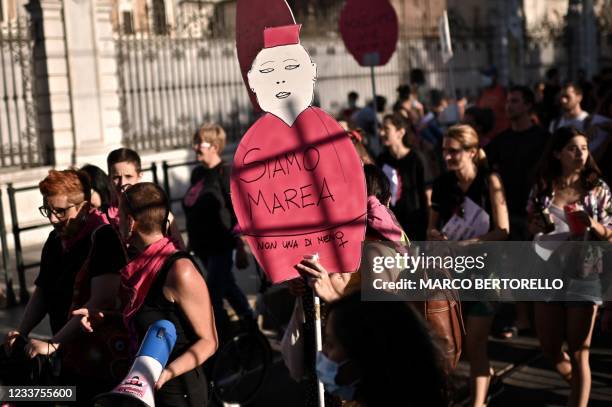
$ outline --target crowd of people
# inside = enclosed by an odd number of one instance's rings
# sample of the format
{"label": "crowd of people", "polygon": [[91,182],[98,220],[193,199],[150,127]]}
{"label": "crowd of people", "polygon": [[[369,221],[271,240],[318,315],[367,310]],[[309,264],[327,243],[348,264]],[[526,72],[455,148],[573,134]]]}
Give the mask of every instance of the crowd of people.
{"label": "crowd of people", "polygon": [[[372,258],[402,249],[390,247],[385,242],[462,240],[467,244],[481,241],[528,241],[544,235],[567,239],[569,218],[563,207],[573,206],[572,216],[585,226],[584,240],[612,241],[612,195],[608,186],[612,161],[612,69],[603,70],[592,82],[582,78],[561,84],[554,68],[546,74],[546,82],[533,87],[514,85],[505,90],[498,82],[494,66],[482,71],[484,89],[477,101],[452,100],[436,89],[427,89],[424,72],[412,70],[410,84],[398,87],[398,97],[391,110],[386,109],[386,98],[378,97],[359,109],[359,94],[350,92],[347,105],[338,115],[363,162],[367,188],[366,242],[359,272],[329,274],[316,259],[306,259],[295,266],[304,278],[288,281],[291,293],[301,299],[313,289],[326,304],[323,351],[313,359],[311,369],[324,384],[332,405],[342,400],[357,406],[421,405],[446,406],[453,397],[448,380],[462,350],[470,366],[471,406],[485,406],[494,373],[487,352],[488,336],[493,333],[506,338],[534,328],[544,353],[571,388],[568,406],[586,406],[590,392],[589,348],[598,310],[604,310],[602,326],[611,328],[611,306],[601,300],[516,303],[510,318],[493,302],[463,302],[462,314],[454,316],[466,323],[462,348],[459,341],[449,345],[433,319],[417,305],[387,298],[390,301],[362,302],[359,293],[362,281],[372,273]],[[155,403],[172,406],[205,406],[209,397],[204,363],[211,358],[222,340],[230,320],[223,301],[226,299],[239,319],[249,325],[256,325],[255,313],[237,283],[232,268],[243,268],[250,260],[240,235],[230,196],[230,166],[221,158],[226,144],[225,130],[216,124],[206,124],[195,132],[192,145],[199,165],[193,169],[188,190],[182,202],[187,224],[187,245],[179,232],[166,195],[158,185],[143,181],[139,153],[126,148],[112,151],[107,157],[107,172],[90,164],[79,169],[53,170],[39,183],[43,203],[39,211],[54,226],[42,250],[39,276],[19,326],[5,336],[5,351],[27,358],[42,357],[58,369],[49,369],[56,384],[77,385],[79,404],[86,405],[98,394],[109,391],[123,379],[150,324],[162,318],[171,321],[177,327],[177,342],[156,384]],[[475,237],[448,236],[443,227],[470,200],[488,215],[488,227]],[[28,336],[44,317],[49,316],[52,338],[46,342]],[[462,313],[457,301],[449,301],[451,311]],[[503,321],[499,327],[493,327],[497,317]],[[390,271],[396,279],[403,270]]]}
{"label": "crowd of people", "polygon": [[[478,98],[472,101],[466,99],[452,100],[436,89],[427,90],[422,71],[412,70],[410,84],[398,87],[398,98],[390,112],[385,110],[386,100],[381,97],[359,110],[357,93],[351,91],[349,107],[337,116],[349,132],[365,164],[375,163],[382,175],[377,183],[386,183],[388,193],[377,196],[375,201],[392,210],[388,224],[398,224],[412,241],[461,240],[465,242],[551,240],[612,241],[612,195],[610,191],[612,147],[612,69],[604,69],[589,82],[583,72],[578,81],[561,83],[558,70],[552,68],[546,74],[546,82],[533,86],[514,85],[504,89],[498,82],[495,66],[481,71],[484,88]],[[598,309],[603,330],[612,329],[610,305],[601,299],[605,286],[596,295],[590,294],[568,301],[558,299],[533,303],[502,304],[483,301],[463,302],[465,327],[463,353],[470,366],[471,406],[486,406],[494,373],[489,361],[487,343],[490,334],[507,339],[519,334],[535,333],[540,342],[543,353],[571,388],[568,406],[587,406],[591,384],[589,353]],[[466,200],[483,209],[489,219],[487,228],[474,237],[449,236],[442,230],[453,216],[463,210]],[[329,277],[321,266],[305,261],[301,268],[316,278],[311,285],[323,298],[332,301],[353,291],[352,278]],[[588,292],[610,266],[608,254],[604,254],[598,270],[575,270],[570,283],[575,291]],[[570,225],[576,218],[585,231],[571,238]],[[372,264],[364,252],[362,276]],[[520,259],[513,259],[511,266],[517,269],[525,266]],[[378,108],[381,120],[375,123],[374,105]],[[368,201],[368,218],[372,215]],[[435,326],[429,325],[435,336]],[[345,357],[335,362],[347,362]],[[393,365],[390,356],[386,363]]]}

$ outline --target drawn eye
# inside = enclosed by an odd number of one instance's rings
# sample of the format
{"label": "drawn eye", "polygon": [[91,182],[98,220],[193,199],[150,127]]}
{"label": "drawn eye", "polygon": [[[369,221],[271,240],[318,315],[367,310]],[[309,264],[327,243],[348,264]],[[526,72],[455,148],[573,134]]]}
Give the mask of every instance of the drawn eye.
{"label": "drawn eye", "polygon": [[260,74],[261,73],[265,74],[270,73],[274,71],[274,68],[268,68],[260,70]]}
{"label": "drawn eye", "polygon": [[297,64],[295,65],[288,65],[284,68],[287,70],[292,70],[296,69],[301,65]]}

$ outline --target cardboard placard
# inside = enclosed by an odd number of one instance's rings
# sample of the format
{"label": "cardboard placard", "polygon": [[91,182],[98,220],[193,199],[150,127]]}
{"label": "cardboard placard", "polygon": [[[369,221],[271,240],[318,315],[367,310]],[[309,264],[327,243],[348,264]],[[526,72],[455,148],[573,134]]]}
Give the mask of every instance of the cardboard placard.
{"label": "cardboard placard", "polygon": [[334,119],[322,110],[311,106],[316,78],[316,66],[299,41],[299,26],[266,28],[264,35],[264,48],[257,55],[247,76],[250,87],[256,95],[259,104],[266,113],[244,135],[235,153],[231,181],[232,202],[241,230],[257,260],[274,284],[300,276],[294,266],[307,255],[318,254],[320,263],[330,272],[352,272],[358,269],[361,256],[361,247],[365,234],[365,216],[367,208],[365,181],[362,164],[348,135]]}

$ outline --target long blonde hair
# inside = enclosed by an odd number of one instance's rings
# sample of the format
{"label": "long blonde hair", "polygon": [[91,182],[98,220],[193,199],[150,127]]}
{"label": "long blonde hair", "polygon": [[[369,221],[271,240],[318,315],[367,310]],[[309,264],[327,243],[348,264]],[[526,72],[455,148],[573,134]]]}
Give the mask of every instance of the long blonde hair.
{"label": "long blonde hair", "polygon": [[476,149],[476,154],[473,159],[474,164],[479,168],[488,166],[487,159],[485,151],[480,147],[478,135],[474,128],[466,124],[458,124],[450,127],[444,136],[445,137],[453,139],[460,143],[464,150]]}

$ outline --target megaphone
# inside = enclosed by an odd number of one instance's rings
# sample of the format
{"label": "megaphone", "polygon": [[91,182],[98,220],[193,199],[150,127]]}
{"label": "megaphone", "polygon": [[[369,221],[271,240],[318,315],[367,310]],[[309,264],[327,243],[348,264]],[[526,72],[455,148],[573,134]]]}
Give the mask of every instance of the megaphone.
{"label": "megaphone", "polygon": [[154,407],[154,387],[163,369],[176,342],[176,330],[174,324],[167,320],[160,320],[150,325],[130,370],[125,379],[110,392],[98,395],[93,401],[94,407]]}

